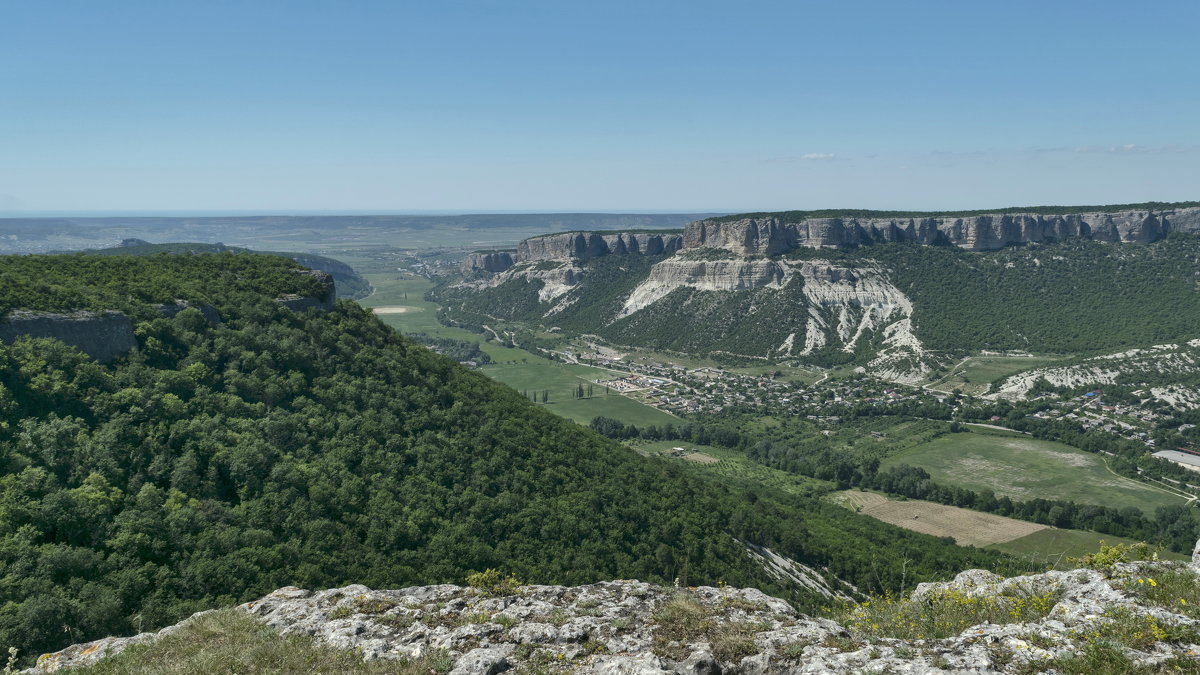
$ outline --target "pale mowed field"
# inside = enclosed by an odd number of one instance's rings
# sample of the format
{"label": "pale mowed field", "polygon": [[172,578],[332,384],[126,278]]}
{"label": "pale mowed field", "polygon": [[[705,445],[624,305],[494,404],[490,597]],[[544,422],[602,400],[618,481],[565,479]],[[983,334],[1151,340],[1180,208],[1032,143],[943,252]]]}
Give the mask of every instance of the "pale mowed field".
{"label": "pale mowed field", "polygon": [[940,537],[952,537],[958,545],[979,547],[1011,541],[1048,528],[1048,526],[980,512],[918,500],[893,501],[882,495],[866,492],[851,490],[840,493],[843,503],[852,509],[885,522],[914,531]]}

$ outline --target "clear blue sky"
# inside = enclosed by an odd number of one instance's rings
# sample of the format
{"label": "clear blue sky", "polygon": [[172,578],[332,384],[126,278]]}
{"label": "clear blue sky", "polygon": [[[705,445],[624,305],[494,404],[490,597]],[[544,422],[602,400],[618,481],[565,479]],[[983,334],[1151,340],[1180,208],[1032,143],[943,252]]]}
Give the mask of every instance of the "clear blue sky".
{"label": "clear blue sky", "polygon": [[837,207],[929,209],[1200,199],[1200,2],[1166,0],[1139,4],[1104,0],[788,1],[461,0],[288,2],[243,0],[64,1],[0,0],[0,211],[95,210],[239,210],[750,210]]}

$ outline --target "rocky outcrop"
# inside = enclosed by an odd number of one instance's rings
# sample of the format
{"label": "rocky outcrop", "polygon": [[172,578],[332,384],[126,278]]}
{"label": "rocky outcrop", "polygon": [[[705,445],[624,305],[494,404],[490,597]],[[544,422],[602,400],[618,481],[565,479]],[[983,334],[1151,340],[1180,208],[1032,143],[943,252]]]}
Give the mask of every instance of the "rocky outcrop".
{"label": "rocky outcrop", "polygon": [[957,217],[891,218],[808,218],[792,221],[769,215],[732,220],[718,219],[697,221],[687,225],[683,237],[683,248],[722,248],[741,255],[778,255],[797,248],[836,247],[906,241],[927,245],[948,244],[972,250],[994,250],[1013,245],[1060,240],[1079,236],[1106,241],[1133,243],[1147,243],[1161,239],[1169,231],[1200,232],[1200,207],[1157,211],[1135,211],[1050,215],[1010,213]]}
{"label": "rocky outcrop", "polygon": [[101,362],[107,363],[137,347],[131,320],[124,313],[113,311],[78,311],[67,313],[39,312],[23,310],[13,310],[0,323],[0,341],[10,344],[19,337],[50,338],[56,339],[85,353]]}
{"label": "rocky outcrop", "polygon": [[297,274],[312,277],[320,284],[320,291],[315,296],[303,296],[296,294],[286,294],[276,298],[276,302],[291,310],[300,312],[315,309],[319,311],[329,311],[334,308],[336,301],[336,291],[333,278],[329,273],[311,269],[296,270]]}
{"label": "rocky outcrop", "polygon": [[692,288],[703,291],[741,291],[762,288],[782,288],[792,278],[793,270],[791,265],[783,261],[756,260],[750,261],[733,259],[725,260],[699,260],[673,257],[653,265],[647,279],[637,286],[626,299],[618,317],[624,317],[651,306],[679,288]]}
{"label": "rocky outcrop", "polygon": [[298,253],[276,254],[284,255],[312,270],[328,273],[333,279],[337,296],[353,299],[358,299],[366,297],[372,292],[369,282],[350,266],[340,261],[322,256]]}
{"label": "rocky outcrop", "polygon": [[515,252],[506,251],[472,252],[465,257],[462,266],[463,273],[469,275],[476,273],[502,273],[520,263],[530,262],[583,260],[610,255],[636,254],[645,255],[661,255],[673,253],[682,247],[682,235],[671,233],[637,232],[571,232],[567,233],[533,237],[520,242]]}
{"label": "rocky outcrop", "polygon": [[[1098,645],[1109,650],[1107,659],[1126,659],[1132,668],[1196,663],[1200,625],[1185,602],[1148,592],[1155,580],[1174,578],[1181,587],[1196,582],[1197,566],[1184,563],[1123,563],[1100,570],[1055,571],[1006,579],[982,570],[967,570],[950,582],[921,584],[910,596],[912,621],[928,620],[928,626],[951,620],[939,607],[970,615],[977,607],[992,607],[991,620],[967,621],[945,638],[920,635],[904,638],[882,636],[866,604],[845,615],[845,623],[802,615],[786,602],[753,589],[664,587],[636,581],[615,581],[575,587],[529,586],[493,593],[448,584],[379,592],[359,585],[315,592],[289,586],[239,608],[283,634],[309,637],[332,647],[356,651],[366,660],[411,658],[441,652],[454,662],[454,673],[494,673],[527,669],[595,673],[784,673],[943,672],[1010,673],[1041,672]],[[157,636],[146,634],[132,638],[104,639],[43,656],[29,673],[46,673],[90,663]]]}
{"label": "rocky outcrop", "polygon": [[[504,271],[486,274],[480,274],[456,284],[456,288],[468,288],[477,292],[496,287],[515,280],[522,280],[538,284],[538,302],[547,303],[559,298],[570,291],[581,281],[586,273],[585,269],[570,262],[541,261],[537,264],[519,264]],[[563,306],[557,305],[548,311],[548,315],[561,311]]]}
{"label": "rocky outcrop", "polygon": [[199,303],[192,303],[186,300],[181,300],[177,299],[175,302],[164,304],[154,304],[153,307],[162,316],[168,318],[172,318],[181,312],[186,309],[193,308],[200,312],[211,326],[215,326],[220,324],[222,320],[218,311],[210,305]]}
{"label": "rocky outcrop", "polygon": [[514,261],[518,263],[543,260],[553,260],[586,259],[615,254],[661,255],[672,253],[680,249],[683,243],[682,235],[672,233],[632,232],[601,233],[595,232],[571,232],[529,238],[519,243]]}
{"label": "rocky outcrop", "polygon": [[1022,399],[1028,397],[1041,380],[1055,387],[1078,389],[1089,387],[1101,387],[1118,383],[1133,389],[1139,389],[1167,405],[1183,410],[1200,408],[1200,393],[1195,387],[1179,386],[1161,386],[1165,382],[1175,381],[1187,382],[1200,373],[1200,338],[1185,343],[1157,345],[1086,358],[1066,365],[1037,367],[1014,374],[998,381],[988,398]]}
{"label": "rocky outcrop", "polygon": [[478,272],[497,273],[506,271],[515,264],[512,251],[493,251],[491,252],[474,252],[467,255],[464,259],[462,266],[463,273],[468,275]]}

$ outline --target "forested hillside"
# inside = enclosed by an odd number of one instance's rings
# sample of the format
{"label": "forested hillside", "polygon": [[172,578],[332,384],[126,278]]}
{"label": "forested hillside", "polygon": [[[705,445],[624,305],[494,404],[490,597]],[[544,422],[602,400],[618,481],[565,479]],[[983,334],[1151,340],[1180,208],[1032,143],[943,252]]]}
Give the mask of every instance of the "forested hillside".
{"label": "forested hillside", "polygon": [[[982,349],[1019,350],[1047,353],[1094,354],[1200,337],[1200,236],[1173,232],[1166,239],[1146,245],[1115,244],[1079,239],[978,253],[953,247],[895,243],[841,249],[797,249],[777,258],[739,257],[725,250],[693,249],[670,256],[613,256],[560,263],[573,266],[572,281],[545,301],[546,282],[518,266],[496,278],[491,287],[478,280],[445,284],[432,292],[448,319],[470,327],[499,320],[521,322],[535,329],[556,327],[566,334],[595,334],[615,344],[727,358],[740,356],[823,366],[854,362],[874,373],[921,372],[920,361],[931,367]],[[631,298],[656,293],[652,302],[631,307]],[[882,359],[890,342],[909,350]],[[551,275],[554,262],[542,262]]]}
{"label": "forested hillside", "polygon": [[85,252],[94,255],[129,255],[142,256],[160,254],[233,253],[249,253],[254,252],[270,255],[287,257],[309,268],[329,273],[334,279],[338,297],[357,299],[368,296],[371,291],[370,284],[350,266],[337,260],[323,256],[306,253],[263,251],[253,251],[249,249],[221,244],[199,243],[194,242],[154,244],[137,239],[127,239],[118,247],[89,250]]}
{"label": "forested hillside", "polygon": [[239,303],[247,297],[278,296],[289,293],[314,296],[323,291],[316,279],[295,273],[302,268],[289,259],[275,256],[222,254],[201,256],[146,257],[125,255],[101,256],[78,254],[47,256],[0,256],[0,317],[14,308],[54,311],[80,309],[124,311],[134,317],[150,318],[157,315],[149,303],[171,303],[180,298],[219,307]]}
{"label": "forested hillside", "polygon": [[[140,350],[107,367],[53,341],[25,339],[0,348],[0,640],[30,656],[77,641],[163,626],[199,609],[247,600],[288,584],[318,589],[354,582],[382,588],[463,580],[469,572],[498,568],[532,582],[578,583],[616,578],[751,585],[787,593],[750,560],[736,537],[765,545],[870,590],[890,589],[973,566],[1005,567],[1003,556],[961,548],[801,498],[734,490],[633,452],[529,403],[521,395],[403,338],[352,302],[328,312],[293,313],[270,299],[280,292],[298,292],[293,262],[258,255],[0,258],[4,305],[37,309],[116,306],[134,313]],[[192,308],[169,319],[131,309],[136,303],[176,298],[212,303],[225,320],[214,327]]]}
{"label": "forested hillside", "polygon": [[959,351],[983,349],[1021,349],[1041,352],[1094,353],[1200,337],[1200,235],[1172,234],[1167,239],[1147,245],[1119,245],[1077,239],[1055,244],[977,254],[946,247],[925,247],[901,244],[865,248],[848,255],[878,260],[889,270],[896,286],[913,301],[916,333],[929,349]]}

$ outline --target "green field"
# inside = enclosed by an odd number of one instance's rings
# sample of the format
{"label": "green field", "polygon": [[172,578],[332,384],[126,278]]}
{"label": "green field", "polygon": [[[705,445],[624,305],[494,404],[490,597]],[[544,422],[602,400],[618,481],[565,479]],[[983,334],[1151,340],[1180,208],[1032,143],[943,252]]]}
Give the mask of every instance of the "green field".
{"label": "green field", "polygon": [[[1101,542],[1108,544],[1133,544],[1134,540],[1091,532],[1078,530],[1068,530],[1051,528],[1036,532],[1008,542],[986,546],[988,548],[1029,558],[1037,562],[1064,568],[1076,567],[1066,559],[1099,551]],[[1162,551],[1159,555],[1165,560],[1188,560],[1190,557],[1168,551]]]}
{"label": "green field", "polygon": [[1028,357],[988,356],[972,356],[955,365],[950,374],[933,382],[929,387],[947,392],[957,389],[970,394],[986,392],[991,383],[1018,372],[1051,364],[1062,359],[1058,357],[1035,356]]}
{"label": "green field", "polygon": [[523,350],[506,347],[493,342],[487,342],[482,335],[459,328],[445,326],[438,322],[436,314],[439,306],[423,299],[424,294],[433,284],[423,277],[393,272],[369,274],[364,275],[376,290],[372,295],[358,301],[365,307],[404,307],[406,311],[402,313],[378,315],[384,323],[403,333],[420,333],[481,343],[481,347],[497,363],[530,361],[550,362]]}
{"label": "green field", "polygon": [[997,495],[1022,500],[1038,498],[1059,499],[1118,508],[1132,506],[1152,515],[1157,506],[1183,504],[1182,498],[1163,489],[1116,475],[1108,470],[1102,456],[1083,452],[1067,445],[976,428],[969,432],[947,435],[902,452],[886,460],[883,465],[907,464],[924,468],[936,481],[976,490],[990,489]]}
{"label": "green field", "polygon": [[423,277],[395,272],[364,274],[376,292],[358,302],[366,307],[405,307],[404,313],[382,314],[378,317],[386,324],[403,333],[420,333],[480,343],[482,349],[493,359],[493,363],[481,369],[487,375],[519,391],[540,392],[547,389],[549,396],[546,408],[562,416],[587,425],[595,416],[605,416],[640,426],[665,424],[680,421],[674,416],[619,394],[604,395],[602,386],[593,386],[594,398],[576,399],[572,396],[578,384],[613,377],[607,371],[587,366],[565,364],[543,358],[521,349],[515,349],[485,340],[485,336],[459,328],[442,325],[436,318],[437,305],[422,298],[433,283]]}
{"label": "green field", "polygon": [[695,470],[723,477],[728,482],[741,482],[764,486],[792,494],[807,495],[823,494],[835,488],[832,483],[767,467],[749,459],[743,453],[715,446],[701,445],[679,441],[657,441],[635,440],[627,444],[646,453],[669,453],[674,447],[680,447],[716,458],[718,462],[705,464],[682,459],[676,461],[685,462]]}
{"label": "green field", "polygon": [[603,386],[593,384],[594,397],[578,399],[572,396],[581,382],[586,389],[589,382],[614,377],[611,373],[587,366],[567,364],[539,359],[534,363],[532,355],[529,363],[486,365],[481,371],[516,390],[537,394],[544,390],[548,392],[549,400],[544,405],[551,411],[585,425],[597,416],[609,417],[642,427],[649,425],[679,424],[681,420],[667,413],[616,393],[605,395]]}

